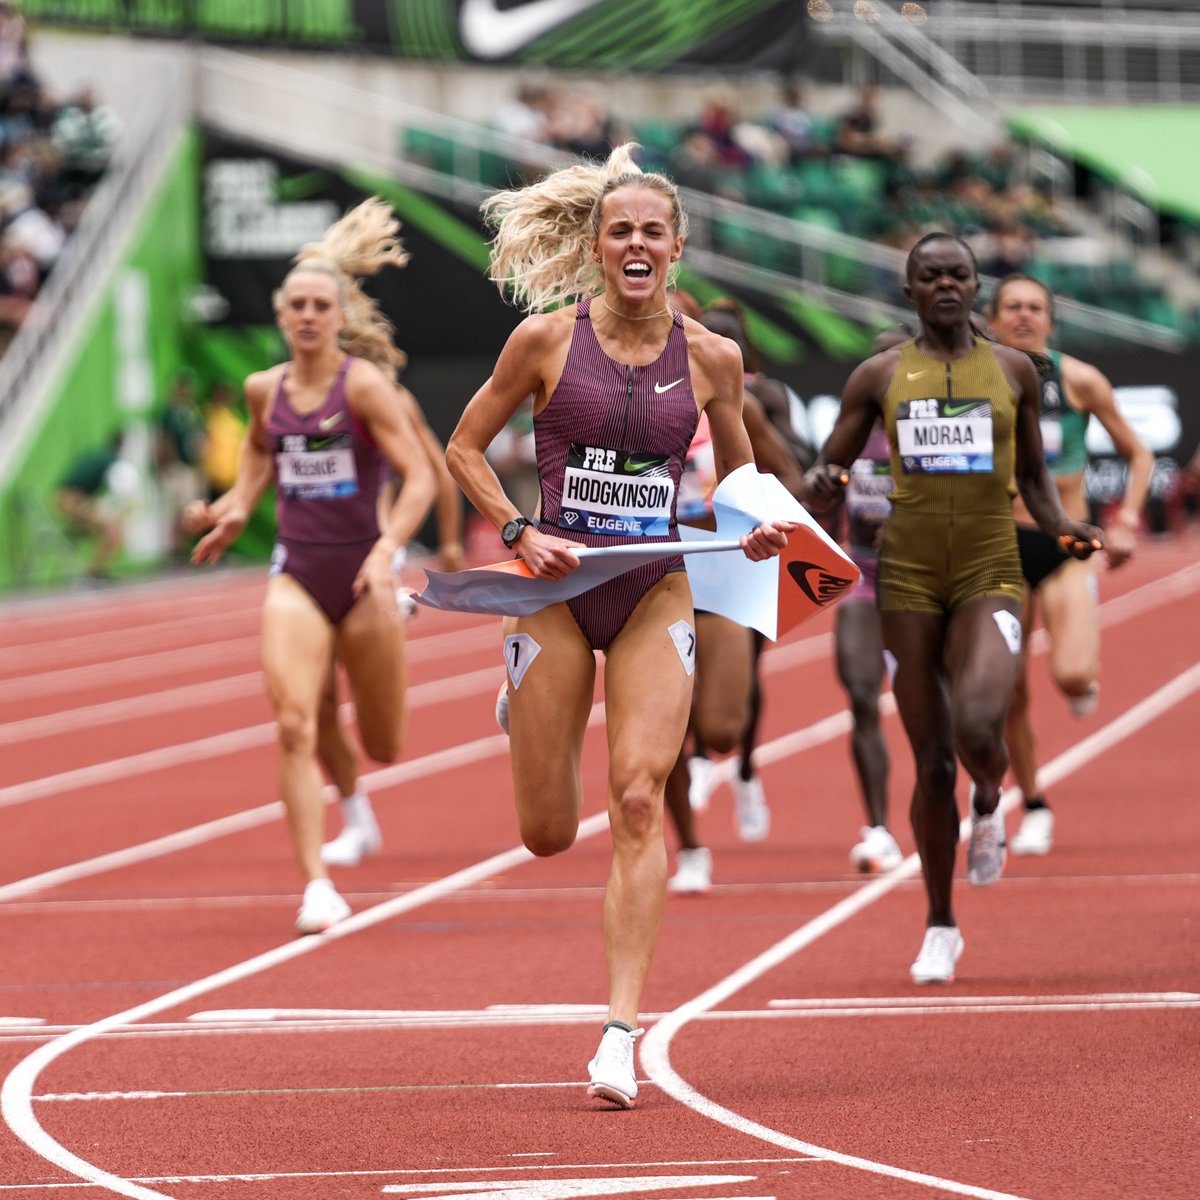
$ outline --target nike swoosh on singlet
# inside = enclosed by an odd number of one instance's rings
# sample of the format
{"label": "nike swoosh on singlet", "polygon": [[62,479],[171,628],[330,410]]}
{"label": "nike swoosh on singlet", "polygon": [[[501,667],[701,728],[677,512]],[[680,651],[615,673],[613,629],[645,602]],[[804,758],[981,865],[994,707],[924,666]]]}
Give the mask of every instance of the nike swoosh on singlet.
{"label": "nike swoosh on singlet", "polygon": [[918,371],[908,371],[906,374],[906,379],[910,381],[914,380],[929,372],[930,369],[925,369]]}
{"label": "nike swoosh on singlet", "polygon": [[331,429],[343,419],[344,413],[340,411],[336,413],[321,419],[318,423],[320,430],[326,430]]}
{"label": "nike swoosh on singlet", "polygon": [[659,458],[642,459],[628,458],[624,464],[624,470],[629,473],[638,473],[648,468],[656,465],[660,462]]}
{"label": "nike swoosh on singlet", "polygon": [[459,33],[465,48],[476,58],[490,60],[502,59],[513,54],[570,19],[598,5],[602,0],[533,0],[514,9],[499,9],[496,0],[464,0],[458,16]]}
{"label": "nike swoosh on singlet", "polygon": [[655,383],[654,388],[656,393],[661,394],[672,389],[673,388],[684,381],[682,377],[666,385],[664,385]]}
{"label": "nike swoosh on singlet", "polygon": [[974,400],[966,403],[953,405],[949,404],[944,405],[943,410],[943,415],[951,417],[956,417],[973,410],[981,405],[982,401]]}

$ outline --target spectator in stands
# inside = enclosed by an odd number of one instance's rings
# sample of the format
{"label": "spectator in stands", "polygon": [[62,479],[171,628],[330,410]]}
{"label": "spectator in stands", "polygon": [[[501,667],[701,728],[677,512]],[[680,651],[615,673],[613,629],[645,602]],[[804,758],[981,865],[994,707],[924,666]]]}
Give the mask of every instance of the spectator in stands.
{"label": "spectator in stands", "polygon": [[83,453],[72,463],[57,490],[55,498],[58,510],[65,520],[70,534],[80,537],[96,537],[96,542],[87,566],[87,575],[97,579],[107,578],[109,563],[123,542],[124,525],[120,509],[113,501],[115,495],[124,489],[124,480],[113,472],[120,462],[122,435],[118,430],[104,445]]}
{"label": "spectator in stands", "polygon": [[880,133],[878,116],[879,88],[871,84],[861,91],[856,103],[837,118],[834,137],[834,152],[858,157],[903,160],[908,154],[908,141]]}
{"label": "spectator in stands", "polygon": [[120,119],[111,107],[98,104],[90,87],[84,87],[61,108],[52,120],[51,137],[61,156],[63,179],[69,191],[88,190],[94,186],[107,166],[121,130]]}
{"label": "spectator in stands", "polygon": [[716,145],[704,130],[696,128],[687,132],[677,149],[670,157],[670,174],[677,186],[716,195],[726,191],[726,172]]}
{"label": "spectator in stands", "polygon": [[210,503],[231,488],[236,480],[240,448],[245,434],[245,424],[235,409],[233,388],[228,381],[220,380],[211,388],[204,411],[204,430],[201,460],[206,496]]}
{"label": "spectator in stands", "polygon": [[574,92],[560,104],[550,133],[554,144],[565,151],[592,160],[605,160],[616,145],[629,140],[627,132],[621,129],[608,112],[599,94],[591,89],[582,89]]}
{"label": "spectator in stands", "polygon": [[766,125],[781,138],[786,146],[789,161],[794,164],[825,153],[826,148],[817,132],[817,126],[812,114],[805,105],[803,89],[799,82],[792,80],[783,85],[780,103],[768,115]]}
{"label": "spectator in stands", "polygon": [[551,92],[543,86],[529,82],[520,83],[514,96],[500,107],[495,116],[495,127],[503,133],[530,141],[545,143],[551,138],[554,101]]}
{"label": "spectator in stands", "polygon": [[733,92],[728,89],[719,89],[710,94],[700,115],[699,128],[708,137],[715,149],[719,161],[726,167],[744,168],[752,165],[753,157],[735,136],[735,128],[740,121]]}
{"label": "spectator in stands", "polygon": [[183,561],[185,537],[182,522],[184,512],[189,505],[203,496],[204,490],[200,465],[204,447],[204,424],[196,403],[196,382],[193,372],[185,370],[178,372],[171,384],[168,397],[155,429],[155,450],[158,479],[167,510],[173,559]]}
{"label": "spectator in stands", "polygon": [[14,80],[25,75],[28,70],[28,50],[26,25],[24,17],[12,0],[0,0],[0,88],[4,88]]}

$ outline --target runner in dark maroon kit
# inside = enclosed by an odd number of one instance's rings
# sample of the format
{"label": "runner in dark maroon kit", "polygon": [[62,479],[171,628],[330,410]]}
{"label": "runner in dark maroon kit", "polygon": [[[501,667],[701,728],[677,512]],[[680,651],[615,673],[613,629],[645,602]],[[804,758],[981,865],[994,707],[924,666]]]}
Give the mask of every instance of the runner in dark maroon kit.
{"label": "runner in dark maroon kit", "polygon": [[[402,621],[398,615],[392,561],[428,513],[436,489],[433,471],[389,374],[398,358],[389,326],[349,272],[373,273],[385,264],[407,261],[395,238],[398,224],[386,204],[371,198],[332,227],[322,243],[304,247],[275,298],[278,323],[292,351],[291,361],[249,376],[244,387],[250,422],[234,487],[210,505],[199,503],[188,511],[191,531],[210,530],[193,552],[193,562],[215,562],[240,533],[256,501],[274,476],[277,488],[278,534],[263,611],[262,654],[267,687],[279,728],[279,786],[306,889],[295,927],[301,933],[319,933],[349,915],[350,908],[333,887],[321,858],[325,811],[317,752],[319,704],[335,653],[346,669],[355,703],[359,737],[368,756],[390,762],[399,754],[403,728],[406,672]],[[376,510],[383,471],[389,463],[404,482],[381,533]]]}
{"label": "runner in dark maroon kit", "polygon": [[[511,335],[490,378],[470,402],[448,446],[447,462],[470,500],[539,578],[559,579],[579,565],[574,546],[672,540],[681,467],[701,409],[708,415],[720,478],[752,459],[742,420],[742,363],[737,347],[670,309],[668,281],[682,250],[687,225],[674,185],[661,176],[641,173],[623,146],[602,166],[571,166],[521,190],[498,194],[486,206],[497,226],[491,276],[533,312]],[[633,1062],[638,1011],[661,919],[667,868],[662,823],[663,787],[683,739],[691,699],[694,639],[691,591],[678,558],[633,571],[581,597],[505,624],[515,799],[524,843],[537,855],[560,854],[574,842],[582,808],[580,760],[595,678],[595,650],[604,650],[613,861],[603,907],[610,990],[609,1019],[590,1069],[590,1094],[628,1108],[638,1092]],[[485,458],[485,450],[528,396],[533,395],[542,506],[537,524],[517,512]],[[786,543],[786,527],[762,525],[742,540],[752,559],[769,558]]]}

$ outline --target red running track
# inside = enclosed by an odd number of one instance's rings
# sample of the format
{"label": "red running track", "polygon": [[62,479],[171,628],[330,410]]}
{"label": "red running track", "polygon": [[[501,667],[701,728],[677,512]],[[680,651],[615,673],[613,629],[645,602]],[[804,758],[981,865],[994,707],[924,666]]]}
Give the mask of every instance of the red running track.
{"label": "red running track", "polygon": [[[637,1108],[620,1112],[586,1099],[583,1082],[606,998],[599,915],[607,864],[601,707],[585,755],[587,815],[578,845],[560,858],[536,862],[517,847],[505,742],[493,726],[492,701],[501,673],[495,623],[423,611],[411,627],[412,711],[406,760],[369,776],[386,837],[385,852],[337,878],[357,915],[322,939],[289,936],[300,890],[274,796],[273,733],[256,666],[260,574],[236,572],[8,606],[0,632],[0,946],[0,1200],[98,1195],[273,1200],[303,1197],[466,1196],[527,1200],[596,1196],[684,1198],[1131,1197],[1192,1197],[1200,1168],[1195,1080],[1200,1016],[1200,818],[1193,800],[1200,685],[1197,541],[1146,543],[1131,566],[1102,578],[1105,673],[1099,710],[1076,721],[1034,660],[1034,703],[1059,841],[1046,859],[1013,858],[998,886],[956,891],[966,950],[951,988],[914,988],[906,972],[920,940],[924,909],[915,860],[873,882],[850,872],[846,855],[861,822],[826,617],[768,650],[762,773],[775,818],[769,841],[749,847],[735,838],[726,788],[700,820],[716,859],[716,887],[705,897],[670,897],[647,997]],[[889,715],[895,828],[910,851],[903,813],[912,771],[897,720]]]}

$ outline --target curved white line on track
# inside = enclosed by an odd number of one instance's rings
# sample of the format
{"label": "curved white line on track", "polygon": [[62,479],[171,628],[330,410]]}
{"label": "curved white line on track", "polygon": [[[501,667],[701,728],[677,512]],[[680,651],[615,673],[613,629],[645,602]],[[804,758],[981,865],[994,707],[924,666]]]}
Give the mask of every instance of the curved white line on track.
{"label": "curved white line on track", "polygon": [[[319,948],[530,861],[533,855],[519,846],[360,913],[316,938],[298,939],[157,998],[75,1030],[40,1047],[11,1070],[0,1090],[0,1113],[16,1136],[43,1158],[75,1176],[136,1200],[164,1200],[165,1195],[109,1173],[68,1151],[42,1128],[33,1110],[34,1087],[43,1069],[68,1051],[99,1036],[307,954]],[[917,855],[911,855],[898,869],[870,883],[651,1027],[642,1045],[641,1058],[651,1080],[666,1093],[700,1114],[748,1135],[811,1157],[981,1200],[1021,1200],[1011,1195],[904,1170],[810,1144],[747,1119],[700,1094],[671,1068],[669,1053],[671,1039],[684,1025],[875,902],[920,869]],[[1153,720],[1160,713],[1200,689],[1200,663],[1194,666],[1044,767],[1047,784],[1060,779]],[[581,821],[577,841],[587,839],[607,827],[607,815],[601,812]],[[1002,801],[1009,809],[1017,803],[1017,791],[1010,790]]]}
{"label": "curved white line on track", "polygon": [[[811,1144],[734,1112],[693,1088],[671,1065],[670,1045],[679,1030],[853,917],[920,871],[919,857],[913,853],[895,870],[877,879],[806,924],[652,1026],[640,1045],[640,1059],[648,1078],[670,1096],[698,1114],[764,1142],[850,1168],[980,1200],[1021,1200],[1012,1194],[974,1186],[892,1166]],[[1195,664],[1134,706],[1045,765],[1040,773],[1047,787],[1062,779],[1154,720],[1158,715],[1200,690],[1200,664]],[[1020,792],[1013,787],[1004,793],[1002,806],[1007,812],[1017,805]],[[969,817],[962,822],[961,834],[969,836]]]}

